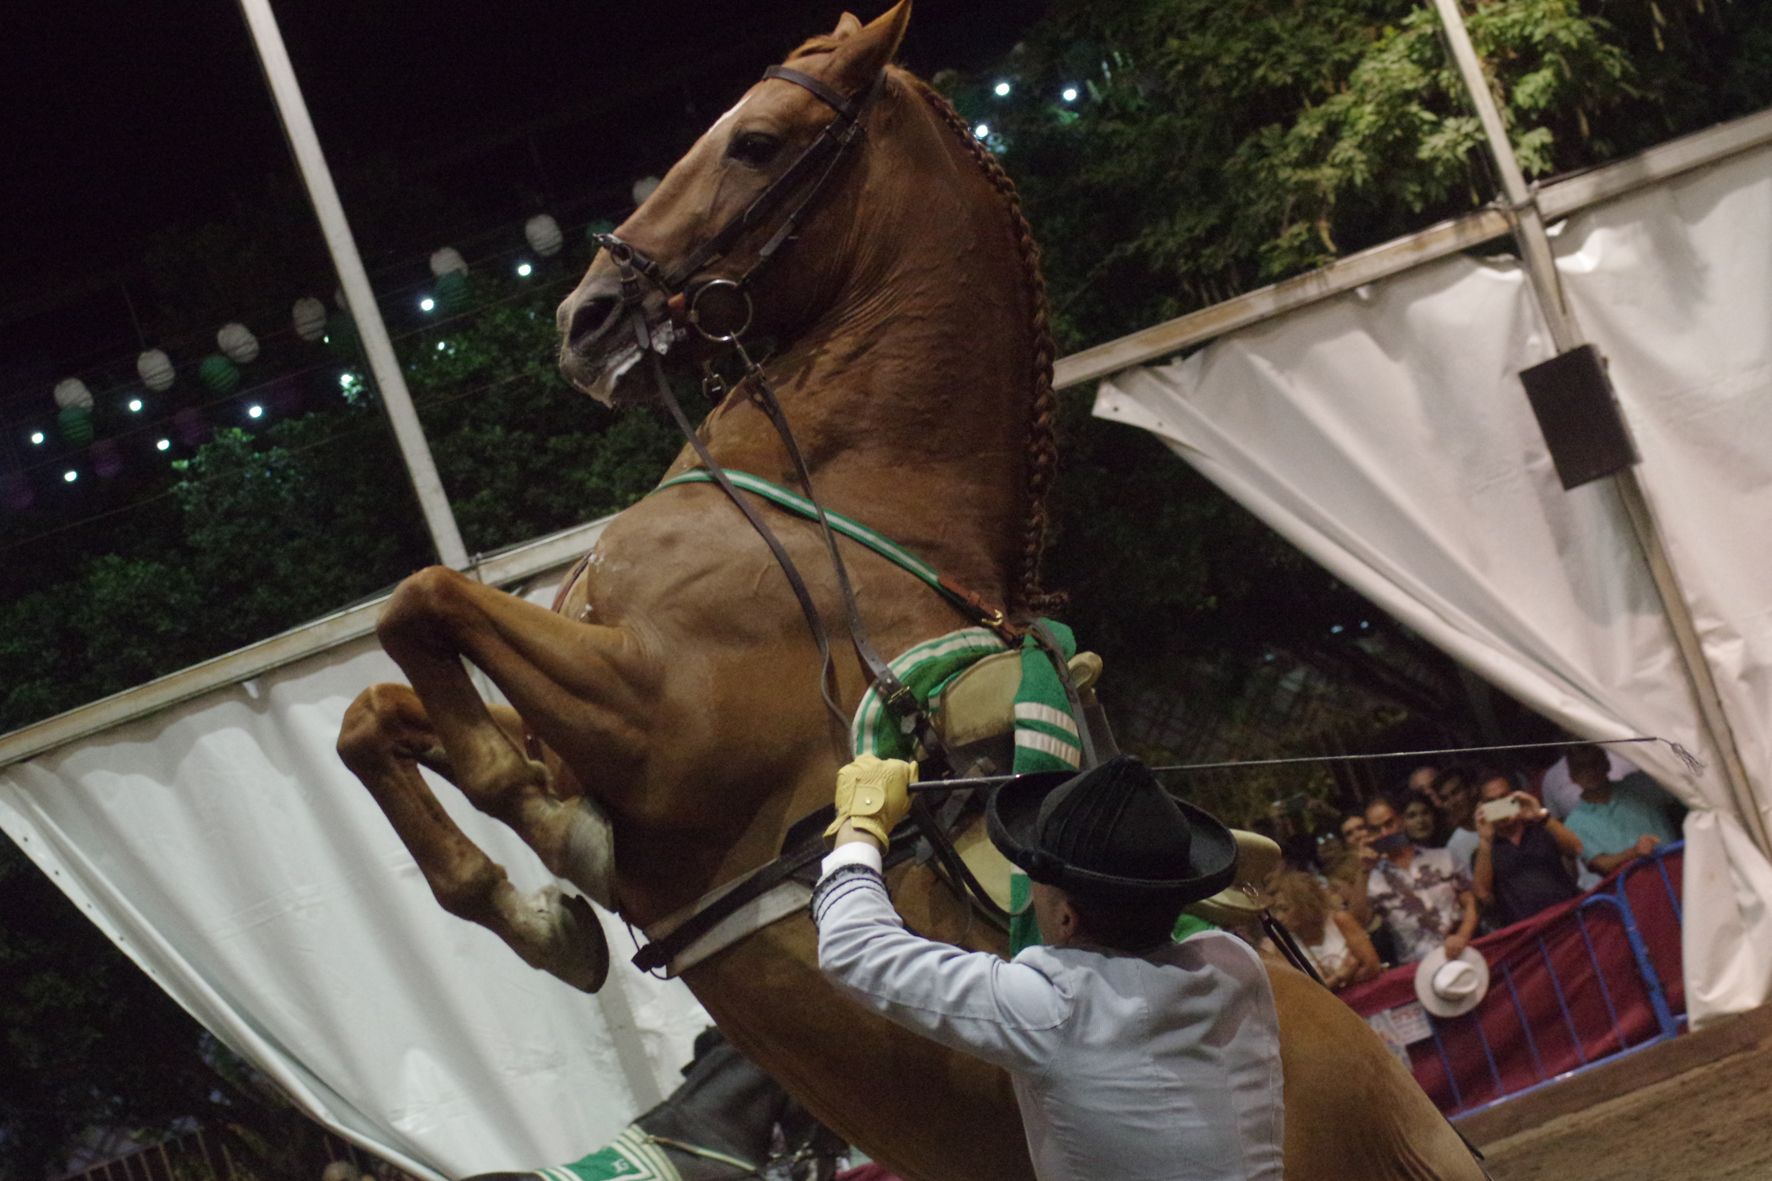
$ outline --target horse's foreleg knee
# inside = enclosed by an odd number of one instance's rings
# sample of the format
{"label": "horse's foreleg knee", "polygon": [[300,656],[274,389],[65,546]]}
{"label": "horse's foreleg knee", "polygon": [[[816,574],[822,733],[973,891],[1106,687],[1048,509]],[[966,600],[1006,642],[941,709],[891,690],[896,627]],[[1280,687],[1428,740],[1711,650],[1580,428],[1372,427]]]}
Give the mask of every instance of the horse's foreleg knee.
{"label": "horse's foreleg knee", "polygon": [[378,685],[364,691],[346,710],[337,750],[348,767],[364,783],[420,869],[436,901],[446,912],[490,929],[528,963],[588,992],[600,987],[608,965],[607,945],[595,914],[583,899],[565,895],[551,886],[526,897],[509,882],[507,874],[461,831],[440,805],[416,769],[419,759],[446,770],[448,765],[421,702],[409,687]]}

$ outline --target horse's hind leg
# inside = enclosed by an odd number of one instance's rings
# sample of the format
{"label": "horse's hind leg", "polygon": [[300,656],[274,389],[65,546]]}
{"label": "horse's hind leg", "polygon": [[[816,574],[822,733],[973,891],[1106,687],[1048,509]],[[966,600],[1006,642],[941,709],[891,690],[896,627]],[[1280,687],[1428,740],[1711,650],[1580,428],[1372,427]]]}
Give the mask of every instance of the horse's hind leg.
{"label": "horse's hind leg", "polygon": [[418,864],[439,904],[450,913],[489,928],[528,963],[588,992],[598,990],[607,970],[608,952],[598,919],[586,901],[548,886],[533,896],[524,896],[509,881],[505,871],[463,834],[436,799],[417,769],[421,763],[450,778],[454,770],[416,693],[404,686],[383,684],[366,689],[347,710],[337,747],[344,762],[368,789]]}

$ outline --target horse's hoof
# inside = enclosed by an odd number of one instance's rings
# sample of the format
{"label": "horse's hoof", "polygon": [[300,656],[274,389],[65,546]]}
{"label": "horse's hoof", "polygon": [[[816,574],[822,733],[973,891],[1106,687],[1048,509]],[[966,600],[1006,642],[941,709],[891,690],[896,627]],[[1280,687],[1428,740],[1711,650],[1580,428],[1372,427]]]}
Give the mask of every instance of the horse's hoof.
{"label": "horse's hoof", "polygon": [[606,981],[610,959],[606,938],[596,911],[583,897],[561,893],[554,911],[556,922],[553,942],[555,947],[547,970],[561,980],[587,993],[596,993]]}

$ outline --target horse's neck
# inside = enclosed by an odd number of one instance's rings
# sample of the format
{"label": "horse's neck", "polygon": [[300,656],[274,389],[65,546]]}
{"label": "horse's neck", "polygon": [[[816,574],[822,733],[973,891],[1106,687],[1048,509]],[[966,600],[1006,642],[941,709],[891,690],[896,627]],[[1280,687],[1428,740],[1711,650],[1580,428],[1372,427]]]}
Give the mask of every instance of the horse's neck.
{"label": "horse's neck", "polygon": [[[1026,263],[1005,227],[1008,215],[1002,200],[970,160],[959,160],[952,208],[932,217],[911,198],[880,198],[883,209],[848,282],[816,322],[765,368],[813,476],[814,491],[828,507],[857,517],[967,587],[1000,604],[1009,597],[1018,577],[1027,515],[1026,477],[1032,424],[1033,329]],[[717,459],[733,467],[795,484],[784,447],[762,411],[746,397],[733,396],[708,419],[708,441]]]}

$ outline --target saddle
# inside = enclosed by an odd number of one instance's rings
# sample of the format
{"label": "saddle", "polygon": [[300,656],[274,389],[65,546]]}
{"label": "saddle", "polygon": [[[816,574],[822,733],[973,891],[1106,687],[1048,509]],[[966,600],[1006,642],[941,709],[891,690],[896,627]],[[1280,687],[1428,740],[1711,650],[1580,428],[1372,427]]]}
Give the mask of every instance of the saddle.
{"label": "saddle", "polygon": [[[980,660],[953,680],[942,696],[942,707],[932,724],[951,752],[966,752],[985,760],[992,756],[978,752],[998,748],[1014,727],[1013,706],[1020,678],[1019,654],[1007,652]],[[1256,895],[1263,880],[1281,865],[1281,850],[1277,843],[1262,834],[1233,829],[1239,852],[1236,881],[1220,893],[1189,906],[1185,912],[1220,926],[1239,927],[1258,922],[1262,907]],[[982,814],[969,818],[953,836],[953,844],[961,859],[999,908],[1011,910],[1011,865],[988,839]],[[1069,671],[1085,710],[1098,709],[1094,691],[1105,666],[1094,652],[1080,652],[1069,661]],[[974,765],[961,773],[981,775],[993,772]],[[1096,734],[1106,734],[1105,725],[1095,724]]]}

